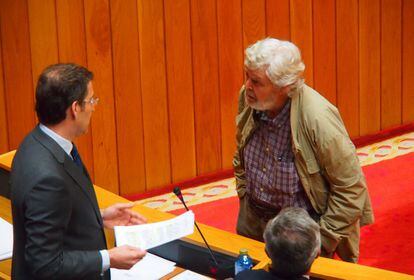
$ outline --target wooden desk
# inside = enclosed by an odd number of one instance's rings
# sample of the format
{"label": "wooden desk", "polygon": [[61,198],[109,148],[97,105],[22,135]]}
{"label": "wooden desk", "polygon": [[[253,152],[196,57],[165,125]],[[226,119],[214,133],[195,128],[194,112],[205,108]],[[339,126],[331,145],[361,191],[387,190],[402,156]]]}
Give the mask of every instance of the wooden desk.
{"label": "wooden desk", "polygon": [[[350,263],[320,257],[313,263],[310,275],[325,279],[342,279],[375,280],[381,279],[398,280],[402,280],[409,279],[414,280],[414,276]],[[211,246],[213,250],[225,253],[229,255],[237,256],[240,248],[247,248],[252,258],[259,263],[254,267],[257,269],[268,267],[269,261],[264,251],[264,245],[263,243],[205,225],[199,224],[200,228]],[[128,202],[128,200],[95,185],[96,194],[100,208],[104,208],[118,202]],[[134,209],[147,217],[149,222],[153,222],[165,220],[174,217],[174,215],[145,207],[137,204]],[[10,203],[7,199],[0,197],[0,216],[11,222]],[[0,156],[0,167],[10,171],[10,168],[14,152],[11,152]],[[196,230],[193,234],[183,239],[188,242],[199,245],[204,247],[201,237]],[[0,271],[10,276],[10,261],[0,263]]]}

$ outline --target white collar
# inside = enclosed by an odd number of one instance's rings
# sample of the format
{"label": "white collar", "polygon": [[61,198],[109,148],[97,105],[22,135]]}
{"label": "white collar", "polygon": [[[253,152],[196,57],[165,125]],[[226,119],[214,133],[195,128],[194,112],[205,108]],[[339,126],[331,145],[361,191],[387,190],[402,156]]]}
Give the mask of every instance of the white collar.
{"label": "white collar", "polygon": [[71,156],[70,153],[72,150],[73,146],[72,142],[66,139],[55,132],[46,126],[42,124],[39,124],[39,128],[46,134],[50,137],[70,156]]}

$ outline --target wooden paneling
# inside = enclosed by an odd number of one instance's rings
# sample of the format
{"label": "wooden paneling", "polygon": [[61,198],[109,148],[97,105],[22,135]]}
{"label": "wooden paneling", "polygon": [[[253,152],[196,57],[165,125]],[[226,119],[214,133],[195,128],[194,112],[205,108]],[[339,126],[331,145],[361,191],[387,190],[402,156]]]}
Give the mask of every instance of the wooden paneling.
{"label": "wooden paneling", "polygon": [[359,74],[360,86],[359,90],[360,94],[360,134],[365,135],[374,133],[380,130],[381,124],[381,117],[380,74],[380,48],[376,47],[380,45],[380,0],[360,0],[359,5]]}
{"label": "wooden paneling", "polygon": [[[84,7],[83,0],[60,0],[56,2],[56,10],[58,41],[59,62],[64,63],[70,62],[79,64],[87,67],[86,46],[85,24],[84,11]],[[91,177],[94,178],[94,166],[93,155],[92,134],[90,132],[76,140],[76,144],[82,157],[82,160],[87,167]]]}
{"label": "wooden paneling", "polygon": [[265,38],[266,34],[266,14],[265,7],[266,9],[266,4],[265,0],[242,0],[242,21],[243,39],[243,43],[244,49],[258,40]]}
{"label": "wooden paneling", "polygon": [[113,53],[114,79],[114,91],[116,110],[116,124],[117,138],[120,194],[124,195],[145,191],[146,180],[145,171],[144,142],[144,133],[142,115],[142,102],[140,72],[140,58],[138,26],[138,15],[137,4],[135,0],[111,0],[110,4],[111,8],[112,45]]}
{"label": "wooden paneling", "polygon": [[[236,134],[234,122],[237,112],[238,93],[243,81],[244,72],[243,69],[243,35],[241,31],[242,19],[240,0],[230,0],[217,2],[218,24],[219,71],[220,98],[221,118],[221,134],[222,156],[222,166],[227,169],[232,167],[232,160],[236,148],[235,141],[235,134]],[[235,32],[236,29],[240,32]]]}
{"label": "wooden paneling", "polygon": [[401,94],[396,94],[401,92],[402,87],[401,83],[402,79],[401,68],[401,49],[401,0],[382,0],[381,3],[381,117],[381,128],[384,129],[400,124],[402,114],[401,110],[402,106],[401,101]]}
{"label": "wooden paneling", "polygon": [[5,99],[6,97],[4,88],[3,69],[2,57],[2,53],[1,38],[0,39],[0,153],[4,153],[8,151],[9,150],[8,139],[8,135],[7,131],[8,125],[6,114],[6,108]]}
{"label": "wooden paneling", "polygon": [[1,36],[3,59],[4,87],[6,94],[6,108],[8,124],[8,129],[9,149],[16,149],[26,134],[33,129],[35,123],[35,119],[33,111],[34,105],[34,101],[32,81],[29,28],[27,9],[27,4],[25,1],[5,0],[1,2],[0,14]]}
{"label": "wooden paneling", "polygon": [[292,42],[296,44],[301,51],[302,58],[306,66],[304,75],[306,84],[313,87],[313,49],[312,26],[312,1],[294,0],[290,0],[290,11],[291,33],[291,38]]}
{"label": "wooden paneling", "polygon": [[55,0],[28,0],[28,9],[30,33],[31,63],[33,76],[33,92],[35,92],[38,78],[45,67],[58,62],[58,49],[56,25]]}
{"label": "wooden paneling", "polygon": [[358,39],[358,0],[338,0],[336,3],[336,9],[337,19],[336,23],[337,29],[337,88],[338,95],[337,104],[347,129],[351,137],[359,136],[359,78]]}
{"label": "wooden paneling", "polygon": [[414,83],[413,79],[414,75],[414,11],[414,0],[404,0],[402,8],[403,13],[402,28],[403,32],[402,59],[403,66],[402,80],[402,103],[403,107],[402,112],[402,123],[414,122]]}
{"label": "wooden paneling", "polygon": [[167,75],[168,85],[169,121],[170,133],[171,161],[172,181],[176,182],[196,176],[195,130],[194,113],[194,107],[192,67],[191,35],[190,0],[168,0],[164,2],[166,38]]}
{"label": "wooden paneling", "polygon": [[314,59],[313,80],[315,89],[332,103],[337,104],[336,87],[336,41],[335,2],[330,0],[313,0],[313,45]]}
{"label": "wooden paneling", "polygon": [[101,101],[93,115],[90,132],[76,141],[83,159],[95,182],[123,195],[139,193],[197,176],[230,168],[235,148],[235,119],[239,89],[243,82],[243,68],[244,48],[267,36],[285,40],[290,38],[300,49],[306,66],[305,81],[337,106],[351,136],[356,137],[374,133],[382,129],[414,121],[414,20],[414,0],[408,0],[176,0],[2,0],[0,6],[0,151],[16,148],[24,136],[36,123],[34,108],[34,88],[39,74],[45,66],[57,62],[73,62],[86,66],[95,73],[94,88]]}
{"label": "wooden paneling", "polygon": [[220,111],[219,88],[218,73],[217,20],[216,1],[212,0],[207,0],[203,1],[191,1],[192,35],[193,65],[195,113],[197,170],[197,174],[210,173],[221,169],[220,118]]}
{"label": "wooden paneling", "polygon": [[266,0],[266,28],[267,36],[283,40],[290,40],[290,0]]}
{"label": "wooden paneling", "polygon": [[93,154],[95,170],[95,184],[106,184],[107,189],[115,193],[119,193],[116,132],[113,89],[112,57],[109,3],[107,1],[95,0],[84,0],[85,14],[85,21],[87,49],[87,56],[88,66],[94,73],[94,88],[95,94],[100,100],[100,104],[95,107],[96,109],[93,115],[91,123],[91,127],[93,147]]}
{"label": "wooden paneling", "polygon": [[164,49],[165,44],[164,31],[163,4],[162,0],[138,0],[138,9],[140,42],[141,76],[141,82],[143,106],[143,120],[147,187],[149,189],[167,184],[171,181],[171,173],[170,150],[167,96],[165,52]]}

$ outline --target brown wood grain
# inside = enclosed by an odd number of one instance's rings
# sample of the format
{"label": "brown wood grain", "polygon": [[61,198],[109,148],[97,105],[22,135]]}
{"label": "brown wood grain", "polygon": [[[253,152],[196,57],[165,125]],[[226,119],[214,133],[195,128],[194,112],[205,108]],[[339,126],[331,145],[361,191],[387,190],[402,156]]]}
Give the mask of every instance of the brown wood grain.
{"label": "brown wood grain", "polygon": [[402,9],[403,13],[402,26],[403,33],[402,34],[402,92],[402,122],[405,123],[414,122],[414,83],[413,79],[414,75],[414,10],[414,0],[403,0]]}
{"label": "brown wood grain", "polygon": [[401,123],[402,111],[401,97],[402,83],[401,40],[401,22],[402,18],[401,9],[401,0],[382,0],[381,3],[381,128],[384,129],[395,126]]}
{"label": "brown wood grain", "polygon": [[1,37],[0,39],[0,153],[4,153],[8,151],[9,150],[8,137],[8,122],[6,112],[6,104],[5,102],[6,94],[4,86],[3,71],[3,67],[2,50]]}
{"label": "brown wood grain", "polygon": [[[238,96],[239,90],[243,82],[244,73],[243,66],[243,38],[241,30],[242,22],[241,7],[240,0],[230,0],[226,1],[219,1],[217,6],[218,20],[218,39],[219,61],[219,79],[220,93],[221,127],[222,163],[222,169],[231,169],[233,156],[236,148],[235,141],[235,118],[237,114],[238,102]],[[240,32],[235,32],[237,30]]]}
{"label": "brown wood grain", "polygon": [[111,16],[112,42],[113,57],[114,87],[118,157],[120,188],[120,195],[139,193],[145,192],[146,188],[145,164],[144,149],[144,131],[143,126],[141,84],[140,75],[141,71],[140,64],[140,56],[138,25],[138,17],[137,4],[135,0],[110,0]]}
{"label": "brown wood grain", "polygon": [[24,136],[36,123],[33,94],[37,76],[46,65],[57,62],[72,62],[86,66],[95,72],[95,92],[101,99],[92,120],[90,132],[76,141],[84,162],[95,181],[122,194],[140,193],[174,182],[190,179],[195,176],[230,168],[235,146],[235,119],[238,91],[243,81],[243,52],[247,46],[267,36],[293,40],[301,50],[306,64],[305,78],[307,82],[338,107],[348,130],[353,137],[375,133],[382,129],[414,121],[414,39],[414,0],[315,0],[311,1],[291,0],[125,0],[13,0],[2,0],[0,6],[0,152],[16,148]]}
{"label": "brown wood grain", "polygon": [[[59,63],[75,63],[87,67],[86,46],[85,23],[83,0],[60,0],[56,2],[56,10],[58,42]],[[83,163],[85,164],[93,181],[94,179],[94,165],[93,154],[92,133],[90,132],[82,136],[76,140],[76,144],[81,155]]]}
{"label": "brown wood grain", "polygon": [[56,25],[56,17],[55,0],[28,0],[29,30],[30,28],[30,42],[33,83],[33,92],[35,92],[38,78],[42,71],[48,66],[58,62],[58,49]]}
{"label": "brown wood grain", "polygon": [[359,76],[358,39],[358,0],[338,0],[336,3],[336,10],[337,18],[336,22],[337,30],[337,80],[337,105],[349,134],[353,137],[359,136]]}
{"label": "brown wood grain", "polygon": [[242,16],[243,44],[243,48],[246,49],[250,45],[254,43],[259,40],[264,39],[266,35],[266,4],[265,0],[242,0]]}
{"label": "brown wood grain", "polygon": [[165,16],[166,56],[168,91],[169,124],[170,136],[171,164],[172,180],[174,182],[181,181],[196,176],[196,161],[194,107],[193,84],[192,67],[191,33],[190,0],[165,0],[164,5]]}
{"label": "brown wood grain", "polygon": [[379,45],[380,47],[380,0],[360,0],[359,5],[359,73],[360,85],[359,89],[360,93],[360,113],[359,117],[360,123],[360,135],[368,135],[380,130],[381,124],[381,87],[380,79],[381,55]]}
{"label": "brown wood grain", "polygon": [[290,40],[290,0],[266,0],[266,30],[267,36],[282,40]]}
{"label": "brown wood grain", "polygon": [[163,5],[162,0],[138,0],[138,10],[140,42],[141,80],[143,108],[143,118],[144,136],[147,189],[151,189],[167,184],[171,182],[171,169],[170,150],[169,129],[166,76],[165,48]]}
{"label": "brown wood grain", "polygon": [[332,103],[336,105],[337,101],[336,92],[336,41],[335,2],[330,0],[313,0],[313,39],[314,65],[313,70],[314,80],[314,85],[315,89]]}
{"label": "brown wood grain", "polygon": [[9,149],[16,149],[24,137],[35,125],[35,116],[33,112],[34,104],[31,67],[29,24],[26,1],[5,0],[1,2],[0,14],[1,36],[3,60],[4,88],[6,95],[6,108],[8,124],[8,129]]}
{"label": "brown wood grain", "polygon": [[306,66],[304,74],[306,84],[313,87],[313,52],[312,19],[312,1],[292,0],[290,2],[290,12],[291,34],[291,39],[293,43],[295,43],[301,52],[302,58]]}
{"label": "brown wood grain", "polygon": [[195,113],[196,141],[197,174],[204,174],[216,171],[221,169],[220,114],[219,86],[218,75],[217,22],[216,1],[212,0],[204,1],[191,1],[191,25],[192,37],[193,65]]}
{"label": "brown wood grain", "polygon": [[113,84],[112,52],[111,43],[111,34],[109,5],[108,1],[94,0],[84,0],[85,14],[85,24],[87,48],[87,56],[88,66],[95,74],[93,83],[95,94],[100,99],[100,103],[95,106],[95,111],[92,117],[91,124],[95,178],[95,183],[101,184],[105,184],[108,189],[115,193],[119,193],[119,185],[117,155],[115,112]]}

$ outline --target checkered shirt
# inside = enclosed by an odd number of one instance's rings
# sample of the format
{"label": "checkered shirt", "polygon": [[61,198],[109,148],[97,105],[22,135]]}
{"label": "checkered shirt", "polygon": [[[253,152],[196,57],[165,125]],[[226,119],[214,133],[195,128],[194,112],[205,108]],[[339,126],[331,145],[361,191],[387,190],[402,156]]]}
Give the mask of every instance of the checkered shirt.
{"label": "checkered shirt", "polygon": [[290,114],[290,99],[280,113],[274,119],[269,119],[263,111],[258,114],[259,120],[259,125],[251,137],[250,141],[246,145],[244,151],[245,172],[247,180],[247,192],[252,199],[264,206],[276,209],[295,206],[311,211],[312,207],[305,193],[297,172],[294,162],[294,155],[292,150],[291,137]]}

